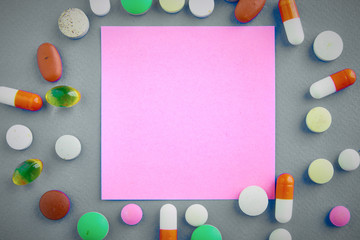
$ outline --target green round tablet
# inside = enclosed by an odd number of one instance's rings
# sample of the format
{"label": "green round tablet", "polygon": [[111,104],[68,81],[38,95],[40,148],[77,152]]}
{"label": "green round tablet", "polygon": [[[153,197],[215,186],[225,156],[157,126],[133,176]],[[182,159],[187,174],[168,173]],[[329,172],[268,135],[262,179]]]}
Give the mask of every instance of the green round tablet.
{"label": "green round tablet", "polygon": [[191,239],[192,240],[221,240],[222,238],[220,231],[215,227],[211,225],[203,225],[201,226],[196,228],[192,234]]}
{"label": "green round tablet", "polygon": [[315,159],[309,166],[308,170],[308,174],[311,180],[316,183],[321,184],[323,184],[329,182],[333,176],[334,172],[334,170],[333,166],[331,162],[325,159]]}
{"label": "green round tablet", "polygon": [[320,133],[325,131],[330,127],[332,120],[330,112],[325,108],[321,107],[315,107],[309,111],[306,117],[306,124],[309,129],[313,132]]}
{"label": "green round tablet", "polygon": [[108,233],[109,229],[109,224],[105,216],[97,212],[88,212],[81,216],[78,222],[77,227],[78,232],[81,238],[85,240],[101,240],[105,238]]}
{"label": "green round tablet", "polygon": [[146,13],[150,8],[152,4],[152,0],[121,0],[121,3],[124,9],[129,13],[135,15],[140,15]]}

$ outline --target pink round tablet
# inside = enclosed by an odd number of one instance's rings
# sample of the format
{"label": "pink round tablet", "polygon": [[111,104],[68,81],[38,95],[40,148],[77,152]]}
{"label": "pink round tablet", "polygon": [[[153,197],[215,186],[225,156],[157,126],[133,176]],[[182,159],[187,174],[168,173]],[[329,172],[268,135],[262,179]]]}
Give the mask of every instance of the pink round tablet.
{"label": "pink round tablet", "polygon": [[134,225],[138,224],[141,221],[143,214],[141,207],[135,204],[126,204],[128,205],[124,206],[121,212],[121,217],[124,222],[129,225]]}
{"label": "pink round tablet", "polygon": [[338,227],[341,227],[347,225],[350,220],[350,212],[346,207],[342,206],[336,206],[330,211],[329,218],[332,224]]}

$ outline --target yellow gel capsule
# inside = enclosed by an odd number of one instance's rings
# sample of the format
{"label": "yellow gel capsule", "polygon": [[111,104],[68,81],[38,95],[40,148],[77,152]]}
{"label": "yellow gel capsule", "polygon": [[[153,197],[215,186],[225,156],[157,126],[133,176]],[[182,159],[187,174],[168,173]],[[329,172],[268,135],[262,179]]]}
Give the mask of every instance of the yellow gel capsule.
{"label": "yellow gel capsule", "polygon": [[46,93],[45,97],[48,103],[54,106],[59,107],[71,107],[78,103],[81,99],[81,95],[79,91],[74,88],[67,86],[58,86],[51,89]]}
{"label": "yellow gel capsule", "polygon": [[329,182],[333,176],[334,172],[334,170],[333,166],[331,162],[325,159],[315,159],[309,166],[308,170],[308,174],[311,180],[316,183],[321,184],[323,184]]}
{"label": "yellow gel capsule", "polygon": [[324,132],[325,131],[330,127],[332,120],[330,112],[326,109],[322,107],[315,107],[309,111],[306,117],[306,124],[309,129],[313,132],[318,133]]}
{"label": "yellow gel capsule", "polygon": [[14,184],[19,185],[25,185],[33,181],[38,177],[39,177],[41,173],[43,168],[43,164],[41,160],[37,159],[29,159],[25,161],[18,165],[13,174],[13,175],[12,179]]}

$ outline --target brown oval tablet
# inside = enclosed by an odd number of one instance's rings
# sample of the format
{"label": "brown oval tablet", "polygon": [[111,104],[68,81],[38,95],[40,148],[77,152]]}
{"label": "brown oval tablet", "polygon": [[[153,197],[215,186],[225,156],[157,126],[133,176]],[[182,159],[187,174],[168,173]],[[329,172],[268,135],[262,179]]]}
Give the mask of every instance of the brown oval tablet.
{"label": "brown oval tablet", "polygon": [[250,21],[258,15],[259,13],[263,8],[265,4],[266,0],[239,0],[239,1],[235,9],[235,16],[237,20],[243,23],[246,23]]}
{"label": "brown oval tablet", "polygon": [[52,190],[45,193],[44,193],[39,202],[39,206],[40,210],[45,217],[52,220],[57,220],[62,218],[66,216],[66,215],[69,211],[70,207],[70,201],[66,194],[60,191],[56,190]]}
{"label": "brown oval tablet", "polygon": [[38,65],[40,72],[44,78],[46,80],[50,82],[54,82],[60,79],[62,74],[62,64],[60,55],[55,46],[50,43],[44,43],[39,46],[39,47],[37,51],[37,59]]}

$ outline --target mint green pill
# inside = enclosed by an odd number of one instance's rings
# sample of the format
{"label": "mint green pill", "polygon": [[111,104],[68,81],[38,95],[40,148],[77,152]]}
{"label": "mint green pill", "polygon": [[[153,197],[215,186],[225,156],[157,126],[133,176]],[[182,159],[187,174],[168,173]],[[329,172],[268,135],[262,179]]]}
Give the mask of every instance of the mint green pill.
{"label": "mint green pill", "polygon": [[81,99],[81,95],[79,91],[74,88],[67,86],[58,86],[51,89],[46,93],[45,97],[48,103],[54,106],[59,107],[71,107],[78,103]]}
{"label": "mint green pill", "polygon": [[100,240],[104,239],[107,235],[109,230],[109,224],[105,216],[97,212],[88,212],[81,216],[78,222],[77,227],[78,233],[81,238],[85,240]]}
{"label": "mint green pill", "polygon": [[140,15],[146,13],[150,8],[152,4],[152,0],[121,0],[121,3],[124,9],[129,13],[135,15]]}
{"label": "mint green pill", "polygon": [[220,231],[215,227],[211,225],[202,225],[194,230],[193,234],[192,232],[191,240],[222,240],[222,237]]}

